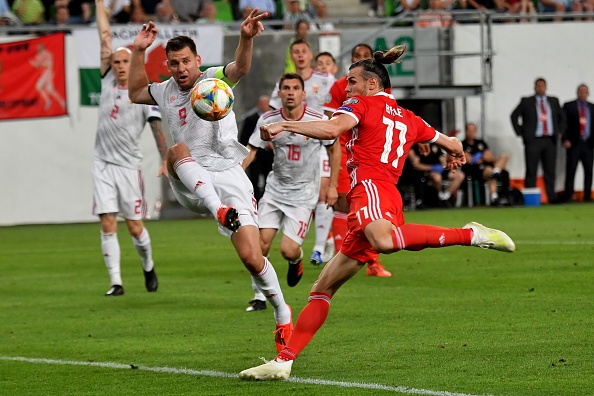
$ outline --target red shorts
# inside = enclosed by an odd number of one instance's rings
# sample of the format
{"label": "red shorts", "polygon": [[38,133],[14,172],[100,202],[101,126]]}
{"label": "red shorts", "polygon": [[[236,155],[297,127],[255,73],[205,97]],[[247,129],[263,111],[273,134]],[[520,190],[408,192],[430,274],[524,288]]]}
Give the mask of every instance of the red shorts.
{"label": "red shorts", "polygon": [[405,223],[402,208],[402,200],[400,194],[395,185],[391,183],[382,181],[365,180],[356,185],[349,195],[350,203],[350,212],[347,219],[348,225],[348,231],[340,251],[346,256],[364,263],[369,263],[377,259],[378,254],[368,241],[364,233],[365,227],[372,222],[382,218],[388,220],[397,227]]}
{"label": "red shorts", "polygon": [[341,166],[339,171],[338,178],[337,192],[339,193],[346,194],[350,191],[351,183],[346,164],[347,160],[347,153],[345,145],[341,143],[341,149],[342,153],[341,158]]}

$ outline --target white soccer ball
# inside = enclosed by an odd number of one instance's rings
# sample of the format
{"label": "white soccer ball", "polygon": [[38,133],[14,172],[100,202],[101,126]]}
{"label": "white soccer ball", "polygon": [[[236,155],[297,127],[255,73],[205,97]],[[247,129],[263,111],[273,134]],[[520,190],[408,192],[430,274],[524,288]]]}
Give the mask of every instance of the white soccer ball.
{"label": "white soccer ball", "polygon": [[207,121],[216,121],[221,119],[228,115],[232,109],[234,101],[234,97],[233,92],[229,85],[222,80],[215,78],[210,78],[199,81],[192,89],[190,95],[192,109],[198,117]]}

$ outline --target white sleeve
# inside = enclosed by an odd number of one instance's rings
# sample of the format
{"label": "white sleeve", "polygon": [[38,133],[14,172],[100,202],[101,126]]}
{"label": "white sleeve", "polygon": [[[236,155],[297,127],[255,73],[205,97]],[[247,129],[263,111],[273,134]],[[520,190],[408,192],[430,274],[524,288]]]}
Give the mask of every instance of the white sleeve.
{"label": "white sleeve", "polygon": [[149,94],[157,104],[161,107],[163,107],[165,102],[164,97],[165,90],[168,79],[167,81],[158,83],[153,83],[149,85]]}
{"label": "white sleeve", "polygon": [[147,121],[151,118],[156,118],[161,119],[161,113],[158,106],[154,105],[145,105],[144,111],[145,113],[145,118]]}
{"label": "white sleeve", "polygon": [[260,127],[265,124],[264,123],[263,118],[261,115],[257,122],[256,126],[249,140],[248,144],[254,147],[265,149],[268,143],[268,142],[262,140],[260,136]]}
{"label": "white sleeve", "polygon": [[270,97],[269,104],[269,106],[275,109],[280,109],[282,106],[282,102],[279,96],[278,95],[279,89],[279,85],[280,84],[276,83],[275,87]]}

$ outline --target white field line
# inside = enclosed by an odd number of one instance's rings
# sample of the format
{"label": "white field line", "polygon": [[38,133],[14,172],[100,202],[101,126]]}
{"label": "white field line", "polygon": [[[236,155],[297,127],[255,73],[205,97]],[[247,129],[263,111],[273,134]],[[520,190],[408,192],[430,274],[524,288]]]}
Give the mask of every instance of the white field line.
{"label": "white field line", "polygon": [[594,241],[590,240],[591,241],[557,241],[535,240],[531,240],[525,241],[519,240],[521,241],[513,241],[518,245],[594,245]]}
{"label": "white field line", "polygon": [[[92,362],[21,357],[0,356],[0,360],[9,361],[14,361],[38,364],[63,365],[81,366],[98,367],[116,369],[135,369],[149,372],[179,374],[224,378],[238,378],[238,374],[234,374],[208,370],[195,370],[182,368],[162,367],[155,367],[107,362]],[[296,378],[292,377],[287,381],[294,383],[351,388],[370,389],[397,392],[404,394],[411,395],[446,396],[479,396],[469,394],[411,388],[404,386],[390,386],[379,384],[337,381],[314,379]]]}

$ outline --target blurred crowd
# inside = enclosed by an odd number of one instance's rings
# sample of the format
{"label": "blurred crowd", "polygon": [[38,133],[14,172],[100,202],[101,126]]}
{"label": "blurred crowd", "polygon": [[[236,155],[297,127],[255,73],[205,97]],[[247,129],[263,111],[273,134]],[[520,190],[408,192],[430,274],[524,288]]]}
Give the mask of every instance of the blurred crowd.
{"label": "blurred crowd", "polygon": [[[332,24],[327,22],[328,12],[326,3],[322,0],[110,0],[105,2],[111,23],[144,23],[151,20],[161,23],[207,23],[241,21],[254,7],[269,14],[269,19],[279,21],[279,28],[293,29],[296,23],[301,20],[309,22],[312,30],[333,30]],[[450,26],[452,14],[460,10],[491,11],[498,14],[516,16],[505,20],[511,22],[534,22],[538,20],[539,15],[545,15],[548,20],[558,21],[569,19],[592,21],[594,17],[582,15],[594,12],[594,0],[361,0],[363,4],[369,4],[369,16],[388,17],[408,13],[416,13],[420,18],[416,24],[421,27],[430,26]],[[42,25],[67,26],[93,23],[96,12],[93,0],[0,0],[0,25]]]}

